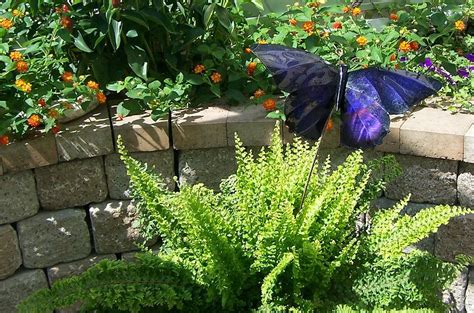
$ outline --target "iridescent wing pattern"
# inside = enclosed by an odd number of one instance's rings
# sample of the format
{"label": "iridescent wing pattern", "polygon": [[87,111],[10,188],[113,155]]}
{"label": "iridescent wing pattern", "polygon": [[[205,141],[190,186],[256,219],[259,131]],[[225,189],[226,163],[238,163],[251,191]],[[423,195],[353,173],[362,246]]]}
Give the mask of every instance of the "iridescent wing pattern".
{"label": "iridescent wing pattern", "polygon": [[290,93],[285,103],[285,114],[287,118],[286,123],[291,132],[295,132],[299,136],[309,139],[316,140],[320,138],[321,134],[334,106],[334,97],[337,90],[339,75],[338,69],[315,55],[301,50],[285,47],[286,46],[265,44],[251,47],[254,54],[258,57],[271,73],[278,87],[282,90]]}
{"label": "iridescent wing pattern", "polygon": [[422,75],[404,71],[386,70],[378,68],[368,68],[349,73],[345,94],[345,103],[343,107],[341,133],[341,143],[347,146],[357,148],[370,148],[382,143],[382,139],[389,131],[390,119],[388,114],[397,114],[404,113],[417,103],[427,97],[434,94],[442,87],[438,81],[426,77]]}

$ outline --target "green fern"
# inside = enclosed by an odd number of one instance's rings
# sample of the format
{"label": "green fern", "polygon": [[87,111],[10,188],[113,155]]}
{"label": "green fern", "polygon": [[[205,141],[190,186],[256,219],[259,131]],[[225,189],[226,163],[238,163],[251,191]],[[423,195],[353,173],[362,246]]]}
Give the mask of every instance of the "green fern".
{"label": "green fern", "polygon": [[[146,167],[129,156],[120,140],[118,147],[130,177],[134,197],[138,202],[141,230],[147,238],[162,236],[163,247],[158,255],[149,254],[139,263],[105,262],[77,277],[55,284],[50,291],[39,291],[19,308],[24,312],[36,312],[30,308],[51,309],[81,300],[86,307],[100,307],[137,312],[151,308],[160,310],[189,311],[188,303],[198,312],[216,311],[225,312],[357,312],[397,309],[428,309],[439,310],[443,307],[436,294],[454,278],[458,267],[440,261],[423,252],[403,253],[404,248],[424,238],[453,217],[472,212],[458,207],[440,206],[424,210],[412,217],[399,215],[409,198],[403,200],[393,208],[378,212],[370,212],[370,202],[378,196],[388,181],[400,173],[400,168],[390,156],[364,164],[362,151],[354,151],[343,164],[332,171],[329,158],[314,170],[303,207],[301,202],[306,180],[319,145],[312,146],[297,138],[292,145],[282,146],[278,126],[273,134],[271,146],[254,155],[236,138],[237,173],[222,181],[220,192],[216,193],[202,185],[181,185],[179,192],[169,192],[160,177],[146,171]],[[128,271],[130,275],[127,284],[122,284]],[[363,223],[361,216],[373,215]],[[427,277],[421,277],[415,273],[422,273]]]}

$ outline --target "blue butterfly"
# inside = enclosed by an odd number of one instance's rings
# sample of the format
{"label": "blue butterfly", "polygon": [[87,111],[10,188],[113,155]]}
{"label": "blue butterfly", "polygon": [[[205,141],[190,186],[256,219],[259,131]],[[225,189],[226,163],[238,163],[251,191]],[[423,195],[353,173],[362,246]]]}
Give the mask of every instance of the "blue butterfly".
{"label": "blue butterfly", "polygon": [[346,146],[356,148],[369,148],[381,144],[383,138],[389,131],[390,119],[389,114],[400,114],[406,112],[414,105],[427,97],[436,93],[442,86],[440,82],[422,75],[402,70],[387,70],[374,67],[348,72],[347,67],[343,65],[337,68],[316,55],[300,50],[279,45],[265,44],[251,47],[252,51],[262,62],[272,74],[279,89],[290,93],[285,102],[286,123],[290,130],[300,136],[307,139],[316,140],[320,138],[328,120],[334,110],[340,110],[342,118],[341,133],[341,143]]}

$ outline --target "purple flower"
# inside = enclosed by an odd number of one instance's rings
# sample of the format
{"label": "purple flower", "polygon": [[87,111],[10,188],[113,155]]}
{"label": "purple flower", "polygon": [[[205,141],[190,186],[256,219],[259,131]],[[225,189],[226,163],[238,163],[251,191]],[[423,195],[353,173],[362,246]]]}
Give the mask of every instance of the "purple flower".
{"label": "purple flower", "polygon": [[469,70],[471,71],[474,71],[474,66],[469,66]]}
{"label": "purple flower", "polygon": [[442,68],[438,67],[433,67],[435,68],[435,72],[443,77],[452,85],[456,85],[456,83],[453,79],[451,74]]}
{"label": "purple flower", "polygon": [[465,58],[469,60],[470,62],[474,62],[474,54],[470,53],[469,53],[465,55]]}
{"label": "purple flower", "polygon": [[463,78],[465,78],[469,77],[469,73],[470,74],[468,70],[466,69],[468,68],[459,68],[457,71],[458,75]]}
{"label": "purple flower", "polygon": [[419,66],[430,68],[433,66],[433,63],[431,59],[429,58],[425,58],[425,60],[419,64],[421,65]]}
{"label": "purple flower", "polygon": [[407,57],[403,56],[401,57],[400,58],[400,62],[406,62],[408,60]]}

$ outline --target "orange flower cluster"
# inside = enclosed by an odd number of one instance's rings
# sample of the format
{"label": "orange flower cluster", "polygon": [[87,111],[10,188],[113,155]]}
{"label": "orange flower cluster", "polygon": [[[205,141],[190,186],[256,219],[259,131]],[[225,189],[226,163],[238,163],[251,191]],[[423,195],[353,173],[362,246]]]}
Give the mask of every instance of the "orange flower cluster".
{"label": "orange flower cluster", "polygon": [[252,50],[248,47],[244,49],[244,51],[247,55],[248,54],[252,53]]}
{"label": "orange flower cluster", "polygon": [[394,21],[395,22],[399,20],[399,16],[395,13],[391,13],[389,16],[390,20]]}
{"label": "orange flower cluster", "polygon": [[329,119],[325,127],[325,131],[329,131],[333,130],[334,126],[334,123],[332,118],[329,118]]}
{"label": "orange flower cluster", "polygon": [[273,98],[269,98],[264,101],[263,104],[262,104],[265,110],[270,111],[274,110],[276,107],[276,102]]}
{"label": "orange flower cluster", "polygon": [[267,41],[262,39],[261,38],[258,42],[258,44],[267,44]]}
{"label": "orange flower cluster", "polygon": [[17,62],[23,60],[23,56],[21,52],[17,51],[13,51],[11,52],[10,52],[9,56],[11,60]]}
{"label": "orange flower cluster", "polygon": [[218,72],[213,72],[210,77],[213,83],[216,84],[220,83],[222,80],[222,75]]}
{"label": "orange flower cluster", "polygon": [[313,34],[313,30],[314,30],[315,23],[311,21],[307,21],[309,22],[304,22],[302,26],[303,30],[309,34]]}
{"label": "orange flower cluster", "polygon": [[1,136],[0,137],[0,145],[5,145],[9,144],[10,141],[8,135],[3,135]]}
{"label": "orange flower cluster", "polygon": [[46,105],[46,101],[42,98],[37,101],[39,102],[37,102],[40,107],[45,107]]}
{"label": "orange flower cluster", "polygon": [[320,3],[318,2],[311,2],[306,5],[310,8],[311,8],[315,9],[319,7],[320,5]]}
{"label": "orange flower cluster", "polygon": [[52,129],[52,133],[55,134],[59,133],[59,132],[61,129],[59,125],[55,125]]}
{"label": "orange flower cluster", "polygon": [[255,62],[250,62],[247,66],[247,73],[249,76],[253,76],[254,73],[257,67],[257,63]]}
{"label": "orange flower cluster", "polygon": [[16,70],[20,73],[24,73],[28,71],[28,63],[24,61],[18,61],[16,64]]}
{"label": "orange flower cluster", "polygon": [[30,83],[28,83],[22,79],[18,79],[17,81],[16,79],[15,85],[18,89],[26,93],[27,93],[31,92],[32,88],[32,87]]}
{"label": "orange flower cluster", "polygon": [[254,93],[254,98],[257,99],[265,95],[265,92],[261,89],[257,89]]}
{"label": "orange flower cluster", "polygon": [[297,20],[293,18],[289,19],[289,24],[293,26],[296,26],[297,24]]}
{"label": "orange flower cluster", "polygon": [[323,33],[322,31],[320,35],[321,37],[321,38],[325,39],[329,38],[330,34],[329,32],[325,31]]}
{"label": "orange flower cluster", "polygon": [[344,13],[349,13],[351,10],[351,8],[347,6],[344,6],[346,7],[342,7],[344,8],[342,9]]}
{"label": "orange flower cluster", "polygon": [[342,29],[342,23],[339,21],[337,21],[333,23],[332,28],[335,29]]}
{"label": "orange flower cluster", "polygon": [[359,45],[360,46],[365,46],[368,42],[367,38],[363,36],[358,36],[360,37],[357,37],[356,41]]}
{"label": "orange flower cluster", "polygon": [[4,29],[8,30],[13,27],[14,23],[9,19],[2,19],[4,18],[0,19],[0,27]]}
{"label": "orange flower cluster", "polygon": [[457,20],[454,24],[455,25],[455,29],[462,32],[463,31],[467,28],[466,27],[465,23],[461,20]]}
{"label": "orange flower cluster", "polygon": [[104,93],[100,92],[98,94],[97,92],[96,98],[99,104],[105,104],[107,100],[107,99]]}
{"label": "orange flower cluster", "polygon": [[33,114],[27,119],[27,123],[30,127],[35,128],[40,126],[41,124],[41,119],[39,115],[37,114]]}
{"label": "orange flower cluster", "polygon": [[61,26],[66,29],[71,30],[72,30],[74,24],[72,19],[71,18],[67,16],[63,16],[62,18],[61,16],[60,22]]}
{"label": "orange flower cluster", "polygon": [[91,88],[89,89],[98,90],[99,88],[99,84],[97,82],[90,80],[92,81],[88,81],[86,85],[87,85],[87,87]]}
{"label": "orange flower cluster", "polygon": [[418,42],[414,41],[409,42],[405,41],[402,41],[399,45],[399,50],[405,53],[407,53],[411,51],[416,51],[418,50],[420,46]]}
{"label": "orange flower cluster", "polygon": [[393,62],[397,60],[397,58],[396,54],[391,54],[390,57],[390,61]]}
{"label": "orange flower cluster", "polygon": [[205,66],[201,64],[198,64],[194,67],[193,72],[196,74],[200,74],[204,72],[206,70]]}
{"label": "orange flower cluster", "polygon": [[73,82],[73,77],[74,79],[73,73],[68,71],[65,71],[61,76],[61,80],[67,83],[69,83]]}
{"label": "orange flower cluster", "polygon": [[352,14],[353,16],[357,16],[361,15],[362,11],[359,7],[356,7],[352,9]]}

